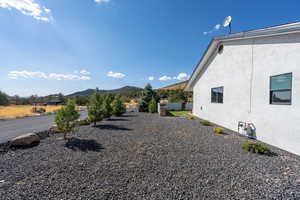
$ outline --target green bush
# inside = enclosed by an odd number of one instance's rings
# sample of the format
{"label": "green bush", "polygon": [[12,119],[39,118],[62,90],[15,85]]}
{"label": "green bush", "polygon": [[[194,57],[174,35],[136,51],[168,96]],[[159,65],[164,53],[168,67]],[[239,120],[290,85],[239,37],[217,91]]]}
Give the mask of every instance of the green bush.
{"label": "green bush", "polygon": [[122,101],[121,102],[121,97],[119,96],[117,96],[114,101],[113,104],[113,109],[112,111],[113,115],[118,116],[120,116],[126,112],[126,108]]}
{"label": "green bush", "polygon": [[156,101],[154,97],[152,97],[151,101],[149,103],[148,109],[150,113],[156,113],[157,111],[157,105]]}
{"label": "green bush", "polygon": [[259,142],[251,141],[246,141],[246,142],[242,144],[242,148],[247,151],[249,152],[263,154],[270,154],[271,152],[271,151],[267,145],[263,143]]}
{"label": "green bush", "polygon": [[204,120],[200,121],[201,124],[205,126],[212,126],[212,123],[210,121],[206,120]]}
{"label": "green bush", "polygon": [[224,128],[219,127],[215,127],[217,128],[214,128],[214,132],[218,134],[223,134],[224,132]]}
{"label": "green bush", "polygon": [[76,106],[74,101],[70,100],[67,103],[67,105],[56,111],[55,122],[59,131],[60,132],[64,133],[64,138],[66,141],[67,137],[67,134],[75,131],[76,124],[76,120],[78,119],[80,115],[76,109]]}
{"label": "green bush", "polygon": [[194,116],[190,115],[192,114],[188,114],[187,113],[186,118],[193,120],[195,119]]}

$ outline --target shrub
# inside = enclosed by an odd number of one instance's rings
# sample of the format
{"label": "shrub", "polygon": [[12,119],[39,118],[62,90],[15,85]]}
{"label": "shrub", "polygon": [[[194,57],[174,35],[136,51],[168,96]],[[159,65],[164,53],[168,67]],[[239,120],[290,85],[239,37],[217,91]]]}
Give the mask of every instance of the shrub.
{"label": "shrub", "polygon": [[56,123],[58,131],[64,133],[64,137],[65,141],[67,138],[67,134],[75,131],[76,121],[79,117],[80,116],[76,108],[75,102],[71,100],[70,99],[67,103],[67,105],[56,111],[55,121]]}
{"label": "shrub", "polygon": [[212,126],[212,123],[210,121],[206,120],[204,120],[200,121],[201,124],[205,126]]}
{"label": "shrub", "polygon": [[271,152],[271,151],[267,145],[263,143],[259,142],[251,141],[246,141],[246,142],[242,144],[242,148],[247,151],[249,152],[263,154],[270,154]]}
{"label": "shrub", "polygon": [[98,88],[96,88],[95,93],[90,97],[90,101],[88,107],[88,115],[89,121],[94,123],[94,125],[95,127],[97,122],[102,120],[103,118],[102,108],[102,104],[103,100],[101,96]]}
{"label": "shrub", "polygon": [[44,113],[46,112],[46,109],[37,107],[33,107],[32,110],[33,113],[41,113],[39,114]]}
{"label": "shrub", "polygon": [[113,115],[117,116],[121,116],[122,114],[126,112],[126,108],[122,101],[121,102],[121,97],[119,96],[117,96],[114,101],[113,104],[113,112],[112,110]]}
{"label": "shrub", "polygon": [[188,114],[187,113],[186,118],[193,120],[194,120],[194,116],[190,115],[192,114]]}
{"label": "shrub", "polygon": [[214,128],[214,132],[218,134],[223,134],[224,132],[224,128],[219,127],[215,127],[217,128]]}
{"label": "shrub", "polygon": [[149,101],[149,105],[148,109],[150,113],[156,113],[157,111],[157,105],[156,101],[154,97],[153,96],[150,102]]}

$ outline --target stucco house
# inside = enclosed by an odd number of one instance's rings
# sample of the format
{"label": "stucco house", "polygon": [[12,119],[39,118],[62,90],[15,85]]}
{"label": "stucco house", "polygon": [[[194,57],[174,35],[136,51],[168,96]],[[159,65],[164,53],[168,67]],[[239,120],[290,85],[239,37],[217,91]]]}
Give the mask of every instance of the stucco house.
{"label": "stucco house", "polygon": [[197,116],[238,132],[251,135],[259,140],[286,150],[300,155],[300,22],[244,32],[214,37],[194,71],[185,89],[193,91],[193,114]]}

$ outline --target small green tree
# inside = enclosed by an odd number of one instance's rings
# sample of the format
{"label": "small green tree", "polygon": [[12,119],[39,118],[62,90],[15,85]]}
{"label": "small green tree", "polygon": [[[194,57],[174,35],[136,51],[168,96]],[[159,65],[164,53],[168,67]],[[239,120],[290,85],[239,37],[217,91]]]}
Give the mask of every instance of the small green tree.
{"label": "small green tree", "polygon": [[121,102],[121,97],[119,96],[117,96],[114,101],[113,104],[113,115],[117,116],[121,116],[122,114],[126,112],[126,108],[122,101]]}
{"label": "small green tree", "polygon": [[103,100],[100,94],[100,92],[98,88],[96,88],[95,93],[90,97],[90,101],[88,107],[88,117],[90,121],[94,123],[94,125],[95,127],[97,122],[102,120],[103,118],[102,108],[102,104]]}
{"label": "small green tree", "polygon": [[157,96],[155,91],[153,90],[151,85],[149,84],[147,84],[143,92],[143,95],[141,101],[139,105],[139,112],[148,112],[149,102],[151,101],[152,97],[156,98]]}
{"label": "small green tree", "polygon": [[79,117],[80,116],[77,110],[76,109],[76,105],[74,101],[70,100],[67,103],[67,105],[56,111],[55,122],[59,131],[63,133],[64,133],[64,137],[65,141],[67,138],[67,134],[75,131],[76,123],[76,121]]}
{"label": "small green tree", "polygon": [[101,108],[103,115],[104,118],[108,118],[112,116],[112,112],[111,99],[109,95],[105,95],[103,100]]}
{"label": "small green tree", "polygon": [[156,101],[154,97],[153,96],[150,102],[149,101],[149,105],[148,109],[150,113],[156,113],[157,111],[157,105]]}

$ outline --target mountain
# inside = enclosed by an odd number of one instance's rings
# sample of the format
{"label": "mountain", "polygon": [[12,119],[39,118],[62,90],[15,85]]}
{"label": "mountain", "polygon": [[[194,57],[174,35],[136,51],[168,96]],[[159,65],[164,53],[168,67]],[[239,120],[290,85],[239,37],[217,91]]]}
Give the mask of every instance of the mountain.
{"label": "mountain", "polygon": [[[100,94],[110,93],[113,94],[125,94],[141,92],[143,89],[138,87],[130,86],[126,86],[121,88],[109,90],[100,90]],[[87,89],[87,90],[76,92],[72,94],[68,95],[68,97],[81,96],[88,96],[93,94],[95,90],[96,89]]]}
{"label": "mountain", "polygon": [[160,90],[171,90],[184,89],[186,85],[188,82],[189,81],[184,81],[182,82],[170,85],[164,87],[159,89]]}

